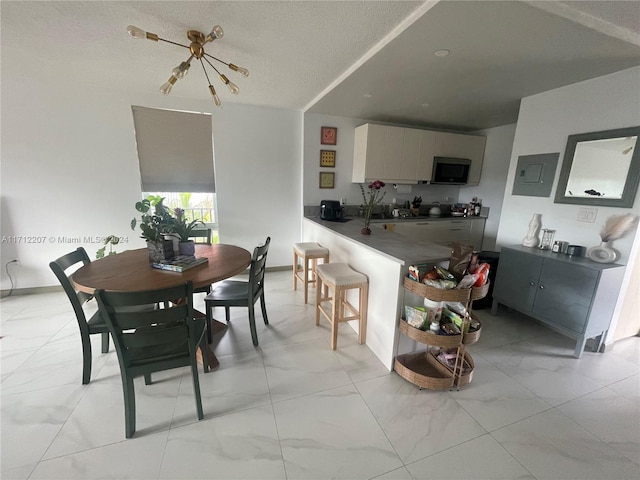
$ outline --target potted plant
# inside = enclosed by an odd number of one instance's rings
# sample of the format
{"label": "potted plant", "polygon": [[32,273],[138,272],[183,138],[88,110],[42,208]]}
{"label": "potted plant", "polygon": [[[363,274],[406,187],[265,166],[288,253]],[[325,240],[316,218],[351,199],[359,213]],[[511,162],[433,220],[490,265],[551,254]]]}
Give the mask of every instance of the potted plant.
{"label": "potted plant", "polygon": [[165,235],[171,234],[174,221],[167,207],[163,204],[164,198],[151,196],[141,201],[135,203],[136,210],[142,214],[139,223],[135,217],[131,222],[131,229],[134,231],[138,223],[142,232],[141,237],[147,241],[147,246],[149,253],[150,261],[157,262],[173,257],[173,244],[171,240],[166,240]]}
{"label": "potted plant", "polygon": [[193,240],[189,240],[194,229],[200,224],[204,227],[205,223],[200,220],[193,220],[189,222],[184,215],[184,210],[181,208],[174,208],[174,219],[172,229],[173,234],[179,239],[178,249],[180,255],[195,255],[195,245]]}
{"label": "potted plant", "polygon": [[387,192],[381,192],[380,189],[384,187],[385,183],[379,180],[376,180],[368,184],[369,193],[367,198],[364,188],[361,183],[360,186],[364,202],[363,206],[364,226],[360,232],[364,235],[370,235],[371,233],[370,225],[371,217],[374,207],[381,202]]}

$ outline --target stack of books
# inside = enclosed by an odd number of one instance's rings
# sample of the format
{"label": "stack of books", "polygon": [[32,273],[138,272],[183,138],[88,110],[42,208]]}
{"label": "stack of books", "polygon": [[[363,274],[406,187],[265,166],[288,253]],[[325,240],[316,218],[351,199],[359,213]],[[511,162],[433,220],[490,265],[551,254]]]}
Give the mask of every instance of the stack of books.
{"label": "stack of books", "polygon": [[157,269],[176,272],[183,272],[196,266],[204,264],[208,262],[208,258],[204,257],[197,258],[197,257],[186,255],[177,256],[172,259],[151,263],[151,267]]}

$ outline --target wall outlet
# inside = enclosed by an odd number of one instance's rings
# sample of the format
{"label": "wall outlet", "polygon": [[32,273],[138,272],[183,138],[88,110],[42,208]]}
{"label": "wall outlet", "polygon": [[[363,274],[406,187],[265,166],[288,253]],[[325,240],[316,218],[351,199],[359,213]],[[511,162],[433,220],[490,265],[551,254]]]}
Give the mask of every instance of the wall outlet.
{"label": "wall outlet", "polygon": [[578,211],[577,220],[581,222],[594,223],[596,219],[597,215],[598,209],[594,208],[581,207]]}
{"label": "wall outlet", "polygon": [[347,203],[347,199],[345,198],[341,198],[340,201],[341,205],[345,205]]}

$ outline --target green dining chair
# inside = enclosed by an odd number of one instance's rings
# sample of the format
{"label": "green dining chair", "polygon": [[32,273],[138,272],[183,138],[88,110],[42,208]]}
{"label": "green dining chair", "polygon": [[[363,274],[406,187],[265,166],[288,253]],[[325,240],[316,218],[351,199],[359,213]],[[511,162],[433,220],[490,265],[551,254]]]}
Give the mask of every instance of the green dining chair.
{"label": "green dining chair", "polygon": [[264,281],[267,256],[271,237],[267,237],[265,244],[254,249],[250,265],[249,281],[226,280],[216,284],[215,288],[204,299],[206,313],[208,340],[211,344],[212,307],[225,306],[226,322],[230,322],[230,307],[248,307],[249,320],[252,339],[254,346],[258,346],[258,340],[255,322],[254,304],[260,299],[262,314],[265,325],[269,324],[267,315],[264,292]]}
{"label": "green dining chair", "polygon": [[[203,413],[196,357],[198,345],[202,346],[203,356],[205,351],[204,336],[205,322],[203,318],[195,319],[193,312],[193,286],[191,281],[179,286],[153,290],[134,292],[119,292],[99,290],[95,293],[101,313],[114,341],[119,362],[124,396],[125,418],[125,436],[130,439],[136,431],[136,420],[134,378],[144,376],[145,384],[151,384],[151,373],[187,366],[191,368],[198,420],[203,419]],[[149,305],[164,305],[163,309]]]}
{"label": "green dining chair", "polygon": [[102,353],[108,353],[109,349],[109,333],[108,328],[99,312],[94,313],[88,321],[86,317],[83,306],[94,297],[92,295],[82,292],[77,291],[73,285],[70,279],[65,272],[71,267],[81,263],[88,266],[91,262],[84,248],[81,247],[49,263],[50,267],[58,279],[72,305],[79,327],[81,338],[83,357],[83,363],[82,384],[88,384],[90,380],[92,364],[92,353],[90,335],[95,334],[102,334]]}

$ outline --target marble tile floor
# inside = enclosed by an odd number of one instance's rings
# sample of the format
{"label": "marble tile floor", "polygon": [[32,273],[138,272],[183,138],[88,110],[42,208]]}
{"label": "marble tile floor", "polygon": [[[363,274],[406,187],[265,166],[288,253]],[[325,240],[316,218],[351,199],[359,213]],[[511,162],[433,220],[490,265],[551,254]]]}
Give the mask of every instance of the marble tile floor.
{"label": "marble tile floor", "polygon": [[[523,315],[503,309],[494,317],[486,310],[476,311],[483,324],[482,338],[470,348],[475,361],[474,381],[458,391],[423,391],[385,369],[367,347],[358,345],[354,331],[341,325],[337,351],[330,351],[328,325],[315,326],[312,305],[303,305],[302,292],[292,292],[289,272],[269,272],[266,280],[269,327],[257,313],[259,348],[252,347],[246,310],[233,308],[230,328],[213,340],[221,365],[215,372],[200,375],[205,418],[197,421],[190,374],[187,368],[156,374],[152,385],[136,382],[137,430],[134,439],[125,440],[122,392],[116,353],[100,354],[99,337],[93,336],[94,362],[90,385],[81,386],[81,350],[75,319],[64,293],[12,296],[1,301],[1,479],[330,479],[640,479],[640,337],[619,341],[603,354],[586,352],[580,360],[572,357],[574,343]],[[196,306],[202,306],[202,296],[196,297]],[[222,308],[215,315],[224,319]]]}

